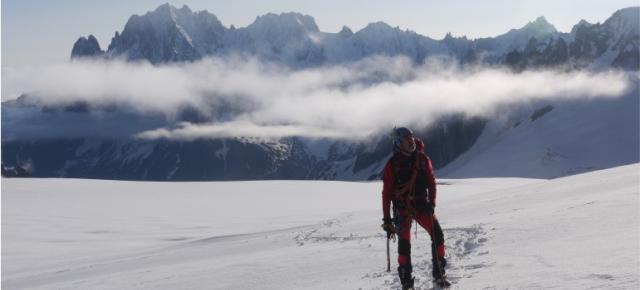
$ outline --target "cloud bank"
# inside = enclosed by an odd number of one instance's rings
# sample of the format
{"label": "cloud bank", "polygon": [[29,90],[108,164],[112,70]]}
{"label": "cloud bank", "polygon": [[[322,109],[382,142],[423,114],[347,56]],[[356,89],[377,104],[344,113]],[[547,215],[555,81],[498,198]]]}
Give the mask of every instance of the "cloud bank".
{"label": "cloud bank", "polygon": [[[164,115],[171,125],[145,127],[132,135],[148,139],[163,138],[187,140],[200,138],[256,137],[275,138],[292,136],[357,139],[380,133],[396,125],[404,125],[425,127],[444,115],[455,113],[470,116],[490,116],[506,106],[546,100],[618,97],[626,93],[631,86],[625,73],[613,71],[601,72],[543,70],[518,73],[499,68],[479,67],[462,69],[444,59],[432,59],[423,65],[416,66],[404,57],[372,57],[354,63],[296,70],[250,58],[233,57],[228,59],[211,58],[196,62],[155,66],[145,63],[130,63],[118,61],[77,61],[38,69],[5,72],[3,76],[3,96],[14,96],[22,92],[32,95],[43,105],[71,104],[79,101],[98,106],[115,105],[129,108],[139,115]],[[182,122],[177,117],[185,107],[192,108],[206,120],[196,123]]]}

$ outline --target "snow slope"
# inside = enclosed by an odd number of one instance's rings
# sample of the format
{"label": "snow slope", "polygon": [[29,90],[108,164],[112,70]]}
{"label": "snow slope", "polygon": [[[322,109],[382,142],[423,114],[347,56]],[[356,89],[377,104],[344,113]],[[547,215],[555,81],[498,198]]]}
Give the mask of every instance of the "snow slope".
{"label": "snow slope", "polygon": [[[395,272],[386,273],[385,238],[380,229],[380,182],[363,183],[299,181],[217,182],[199,183],[131,182],[61,179],[2,179],[2,289],[400,289]],[[444,229],[450,264],[448,271],[456,289],[637,289],[640,285],[640,240],[639,229],[640,163],[551,180],[509,178],[453,179],[440,180],[438,214]],[[430,271],[428,235],[420,229],[412,249],[418,288],[425,289],[432,287],[427,275]]]}
{"label": "snow slope", "polygon": [[640,161],[640,100],[638,76],[630,76],[630,85],[627,93],[619,97],[570,101],[552,100],[528,104],[505,111],[488,122],[482,134],[473,146],[466,152],[442,169],[441,174],[448,178],[487,177],[521,177],[552,178],[635,163]]}

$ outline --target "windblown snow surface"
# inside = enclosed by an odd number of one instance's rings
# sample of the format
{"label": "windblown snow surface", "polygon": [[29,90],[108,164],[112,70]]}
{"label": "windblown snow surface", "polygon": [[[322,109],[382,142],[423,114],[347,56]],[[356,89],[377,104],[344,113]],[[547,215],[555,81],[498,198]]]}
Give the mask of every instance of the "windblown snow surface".
{"label": "windblown snow surface", "polygon": [[[381,219],[380,182],[277,181],[166,183],[55,179],[2,179],[2,289],[401,289],[396,273],[396,243],[392,243],[392,272],[386,272],[386,238],[380,228]],[[447,271],[454,284],[452,289],[640,289],[640,242],[639,229],[640,163],[549,180],[513,178],[439,179],[439,202],[436,211],[444,229],[449,263]],[[418,289],[432,289],[429,240],[428,233],[419,228],[416,238],[412,233],[414,270]]]}

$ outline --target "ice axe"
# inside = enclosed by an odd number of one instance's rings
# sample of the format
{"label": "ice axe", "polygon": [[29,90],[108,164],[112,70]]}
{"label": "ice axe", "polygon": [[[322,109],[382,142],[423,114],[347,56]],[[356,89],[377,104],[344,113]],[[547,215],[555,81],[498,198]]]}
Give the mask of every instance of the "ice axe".
{"label": "ice axe", "polygon": [[395,234],[391,233],[388,233],[387,236],[386,246],[387,258],[387,272],[390,272],[390,245],[389,247],[390,242],[388,242],[392,239],[395,240]]}
{"label": "ice axe", "polygon": [[387,252],[387,272],[390,272],[390,255],[389,242],[392,238],[395,242],[395,236],[396,230],[389,220],[383,218],[384,222],[381,227],[384,229],[387,234],[386,248]]}

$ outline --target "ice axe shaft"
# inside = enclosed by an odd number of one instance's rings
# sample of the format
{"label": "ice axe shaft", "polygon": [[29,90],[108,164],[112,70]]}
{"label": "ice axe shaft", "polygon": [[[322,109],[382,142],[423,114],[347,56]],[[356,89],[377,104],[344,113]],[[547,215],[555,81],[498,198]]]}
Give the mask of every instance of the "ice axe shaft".
{"label": "ice axe shaft", "polygon": [[387,256],[387,272],[390,272],[390,253],[389,244],[390,238],[391,237],[387,236],[386,246]]}

